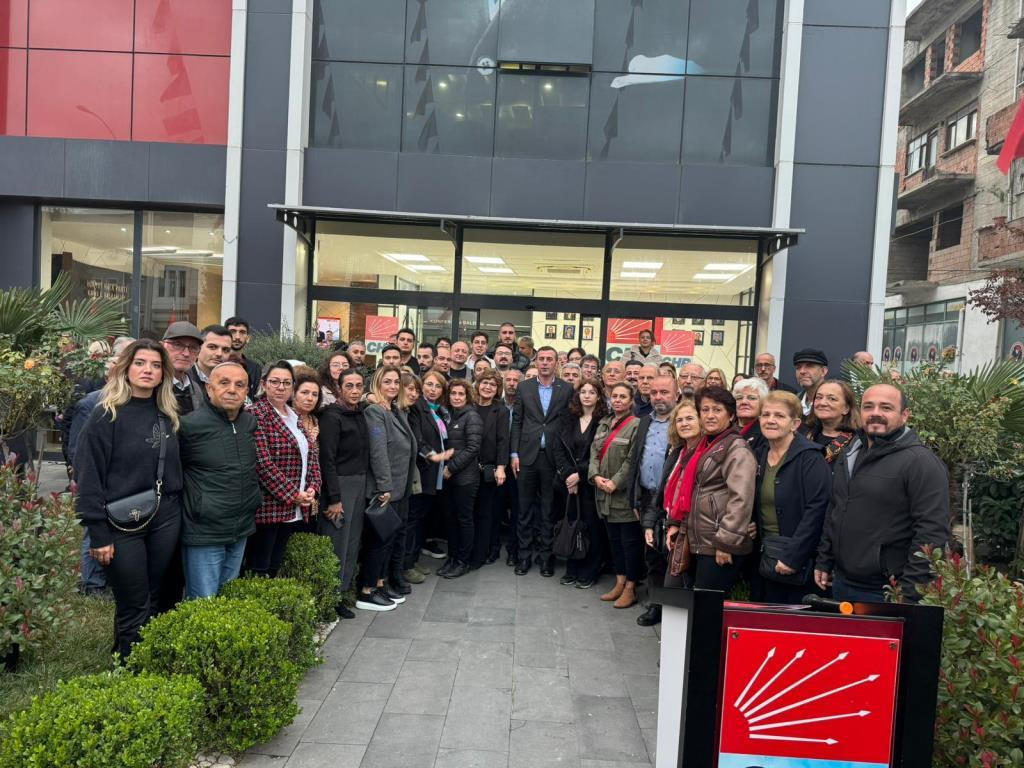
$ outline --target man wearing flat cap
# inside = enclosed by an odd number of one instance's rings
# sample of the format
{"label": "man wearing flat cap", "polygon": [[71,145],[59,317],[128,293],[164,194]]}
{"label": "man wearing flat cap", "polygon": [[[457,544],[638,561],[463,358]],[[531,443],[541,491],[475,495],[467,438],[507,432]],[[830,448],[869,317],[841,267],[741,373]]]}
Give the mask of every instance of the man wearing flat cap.
{"label": "man wearing flat cap", "polygon": [[196,361],[203,340],[200,330],[190,322],[178,321],[170,324],[163,336],[162,343],[170,356],[173,368],[173,386],[180,413],[184,415],[192,412],[206,399],[200,387],[194,385],[189,373]]}
{"label": "man wearing flat cap", "polygon": [[804,417],[808,416],[811,412],[816,391],[820,384],[828,377],[828,360],[822,349],[806,348],[794,353],[793,360],[796,381],[802,392],[800,396]]}

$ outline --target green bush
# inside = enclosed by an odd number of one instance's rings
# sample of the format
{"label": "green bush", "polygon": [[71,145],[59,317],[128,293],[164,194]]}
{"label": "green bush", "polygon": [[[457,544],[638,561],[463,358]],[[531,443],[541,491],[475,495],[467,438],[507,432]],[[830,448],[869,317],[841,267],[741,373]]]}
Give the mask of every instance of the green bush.
{"label": "green bush", "polygon": [[270,739],[297,714],[296,695],[302,671],[288,658],[291,627],[251,601],[219,598],[187,601],[171,611],[155,618],[142,629],[142,641],[135,646],[128,660],[129,668],[166,675],[185,674],[195,677],[206,691],[206,721],[201,743],[204,747],[239,752]]}
{"label": "green bush", "polygon": [[340,597],[340,587],[339,562],[333,551],[333,545],[328,537],[314,534],[301,533],[292,535],[289,539],[280,572],[280,576],[293,578],[309,587],[312,591],[316,607],[317,621],[328,622],[335,618],[335,609]]}
{"label": "green bush", "polygon": [[985,565],[970,575],[963,560],[954,554],[948,561],[937,551],[930,554],[937,578],[923,590],[922,604],[938,605],[945,609],[933,763],[938,768],[959,768],[963,766],[1024,766],[1022,739],[1024,732],[1024,671],[1022,667],[1024,636],[1024,587]]}
{"label": "green bush", "polygon": [[971,487],[971,497],[973,504],[974,535],[977,542],[986,548],[986,559],[993,562],[1009,563],[1014,560],[1024,512],[1024,471],[1018,463],[1019,459],[996,463],[973,476]]}
{"label": "green bush", "polygon": [[17,645],[22,652],[36,646],[68,619],[68,605],[75,592],[78,577],[80,540],[72,502],[68,496],[54,495],[39,498],[36,480],[18,473],[11,464],[0,466],[0,652]]}
{"label": "green bush", "polygon": [[122,671],[75,678],[59,684],[56,690],[35,698],[29,708],[14,714],[0,730],[0,768],[150,768],[157,765],[166,768],[184,768],[195,754],[197,747],[196,725],[203,715],[203,688],[195,679],[185,676],[164,677],[148,674],[133,676]]}
{"label": "green bush", "polygon": [[319,346],[314,335],[302,337],[286,328],[280,333],[273,331],[254,331],[246,348],[246,354],[250,359],[257,360],[264,364],[282,359],[289,360],[299,360],[312,367],[318,368],[325,358],[328,351]]}
{"label": "green bush", "polygon": [[221,593],[224,597],[254,601],[274,615],[291,625],[290,648],[289,658],[300,668],[307,669],[316,665],[317,659],[315,640],[316,624],[315,605],[311,591],[308,586],[294,579],[280,578],[247,577],[231,581],[224,585]]}

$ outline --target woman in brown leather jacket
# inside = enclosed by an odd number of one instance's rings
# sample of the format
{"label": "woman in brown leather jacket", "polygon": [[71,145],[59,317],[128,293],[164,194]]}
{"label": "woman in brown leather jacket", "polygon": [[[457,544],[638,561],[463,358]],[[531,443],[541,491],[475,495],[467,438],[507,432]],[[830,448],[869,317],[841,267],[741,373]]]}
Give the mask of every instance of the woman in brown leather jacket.
{"label": "woman in brown leather jacket", "polygon": [[685,524],[694,562],[686,579],[687,584],[698,588],[730,591],[740,571],[742,559],[752,551],[756,530],[752,517],[757,463],[745,440],[735,427],[736,403],[733,395],[723,388],[709,387],[698,391],[696,399],[704,435],[686,466],[668,480],[668,484],[681,483],[678,493],[665,495],[679,500],[668,512],[668,547],[673,548],[679,528]]}

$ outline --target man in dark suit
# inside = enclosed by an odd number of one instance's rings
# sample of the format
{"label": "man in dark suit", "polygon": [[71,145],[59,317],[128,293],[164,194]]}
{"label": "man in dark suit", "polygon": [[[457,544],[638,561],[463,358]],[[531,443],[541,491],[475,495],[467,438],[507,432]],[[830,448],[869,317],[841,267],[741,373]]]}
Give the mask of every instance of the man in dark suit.
{"label": "man in dark suit", "polygon": [[[518,538],[518,562],[515,569],[517,576],[527,573],[531,564],[531,553],[536,550],[542,575],[548,577],[553,575],[555,562],[552,554],[554,481],[556,472],[553,450],[561,431],[573,390],[571,385],[556,377],[557,351],[548,345],[537,350],[536,361],[538,376],[520,383],[513,411],[510,445],[512,470],[517,479],[519,499]],[[539,503],[539,520],[533,510],[536,499]]]}

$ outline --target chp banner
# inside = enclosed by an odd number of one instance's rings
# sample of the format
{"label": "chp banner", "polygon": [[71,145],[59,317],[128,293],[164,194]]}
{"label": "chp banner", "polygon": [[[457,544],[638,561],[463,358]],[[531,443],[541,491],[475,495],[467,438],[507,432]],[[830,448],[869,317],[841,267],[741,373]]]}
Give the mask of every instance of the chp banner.
{"label": "chp banner", "polygon": [[397,333],[399,329],[399,317],[368,315],[366,319],[366,327],[365,338],[367,353],[375,355],[379,353],[382,348],[387,345],[389,338]]}

